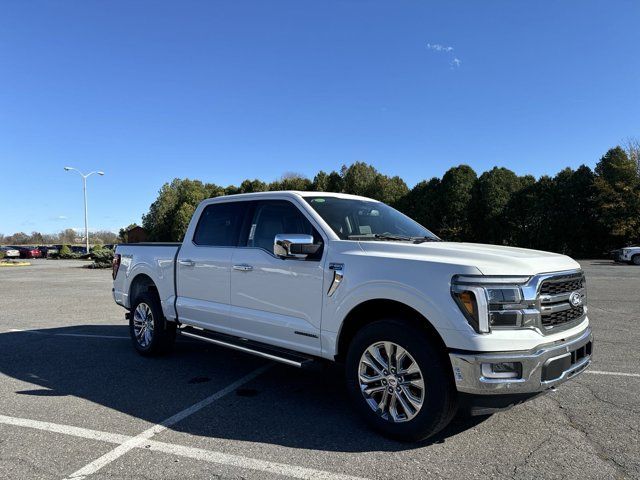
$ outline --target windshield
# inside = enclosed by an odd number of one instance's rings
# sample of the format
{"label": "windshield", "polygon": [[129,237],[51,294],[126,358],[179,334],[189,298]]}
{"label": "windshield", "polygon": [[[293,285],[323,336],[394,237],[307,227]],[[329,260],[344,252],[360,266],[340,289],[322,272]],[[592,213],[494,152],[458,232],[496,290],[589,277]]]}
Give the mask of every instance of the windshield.
{"label": "windshield", "polygon": [[439,241],[438,237],[416,222],[386,204],[379,202],[355,199],[349,199],[327,196],[328,197],[304,197],[310,205],[326,222],[341,239],[348,240],[412,241],[416,242],[429,241]]}

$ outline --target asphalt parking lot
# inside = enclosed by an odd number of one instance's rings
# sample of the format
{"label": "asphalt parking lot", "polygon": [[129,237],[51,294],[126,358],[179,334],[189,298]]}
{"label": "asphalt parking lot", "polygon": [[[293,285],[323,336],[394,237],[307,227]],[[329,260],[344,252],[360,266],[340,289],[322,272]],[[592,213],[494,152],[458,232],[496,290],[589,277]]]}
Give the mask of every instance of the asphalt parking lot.
{"label": "asphalt parking lot", "polygon": [[420,444],[404,444],[387,440],[368,430],[350,410],[339,369],[311,373],[269,363],[248,355],[182,339],[169,357],[147,359],[136,354],[130,344],[122,310],[112,302],[110,271],[81,268],[82,262],[36,260],[31,267],[0,269],[0,478],[56,479],[211,478],[269,479],[286,477],[332,479],[377,478],[640,478],[640,268],[603,261],[581,262],[587,275],[590,316],[595,336],[594,361],[589,371],[550,394],[489,418],[458,419],[434,441]]}

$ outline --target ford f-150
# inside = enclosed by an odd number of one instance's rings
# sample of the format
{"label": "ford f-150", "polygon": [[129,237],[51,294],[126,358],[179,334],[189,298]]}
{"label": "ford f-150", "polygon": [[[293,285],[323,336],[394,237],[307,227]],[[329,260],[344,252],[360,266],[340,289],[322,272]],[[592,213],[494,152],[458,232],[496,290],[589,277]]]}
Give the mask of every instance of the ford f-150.
{"label": "ford f-150", "polygon": [[481,415],[512,406],[549,390],[582,372],[591,363],[592,335],[587,314],[585,277],[577,262],[561,254],[502,246],[442,241],[429,230],[384,203],[358,196],[316,192],[264,192],[206,199],[197,207],[181,244],[123,244],[116,247],[113,269],[113,297],[126,310],[133,345],[143,356],[167,352],[179,334],[305,369],[329,360],[344,365],[347,388],[355,407],[372,427],[389,436],[408,441],[424,439],[444,428],[459,408]]}

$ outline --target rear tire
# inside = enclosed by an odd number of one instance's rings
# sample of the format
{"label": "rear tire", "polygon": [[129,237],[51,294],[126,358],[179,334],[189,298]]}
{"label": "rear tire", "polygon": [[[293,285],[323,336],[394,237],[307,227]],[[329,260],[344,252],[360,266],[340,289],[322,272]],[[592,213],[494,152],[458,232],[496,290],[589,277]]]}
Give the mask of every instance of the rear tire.
{"label": "rear tire", "polygon": [[630,263],[637,266],[640,266],[640,254],[637,254],[633,256]]}
{"label": "rear tire", "polygon": [[367,325],[357,332],[349,347],[346,360],[346,383],[353,403],[356,409],[371,427],[386,436],[402,441],[420,441],[434,435],[448,425],[457,411],[457,397],[451,373],[451,367],[446,358],[437,348],[427,333],[401,320],[390,319],[377,321]]}
{"label": "rear tire", "polygon": [[151,356],[163,354],[168,352],[172,349],[176,336],[176,323],[167,321],[162,312],[161,304],[157,295],[151,292],[145,292],[138,295],[133,304],[130,313],[129,326],[131,339],[135,349],[142,355],[147,356]]}

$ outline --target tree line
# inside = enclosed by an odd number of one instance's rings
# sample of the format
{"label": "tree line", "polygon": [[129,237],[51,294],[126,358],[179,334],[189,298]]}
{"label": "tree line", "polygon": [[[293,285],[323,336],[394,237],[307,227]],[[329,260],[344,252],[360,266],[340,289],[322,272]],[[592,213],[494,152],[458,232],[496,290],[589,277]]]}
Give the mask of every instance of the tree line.
{"label": "tree line", "polygon": [[[55,234],[45,234],[35,231],[28,234],[24,232],[18,232],[11,235],[6,235],[0,234],[0,245],[52,245],[56,244],[69,245],[74,244],[79,237],[78,233],[74,230],[69,228]],[[112,244],[118,243],[118,235],[110,231],[104,230],[92,232],[89,234],[91,244],[97,245]]]}
{"label": "tree line", "polygon": [[[176,179],[162,186],[156,199],[141,220],[151,241],[181,241],[196,207],[203,199],[232,194],[279,190],[323,191],[348,193],[370,197],[388,203],[425,226],[445,240],[510,245],[559,252],[582,258],[606,255],[611,249],[640,242],[640,162],[638,145],[629,143],[626,149],[615,147],[606,152],[593,170],[584,164],[576,169],[565,168],[553,176],[543,176],[537,179],[530,175],[520,176],[505,167],[495,167],[479,175],[468,165],[453,166],[440,178],[436,177],[422,181],[410,189],[400,177],[384,175],[368,164],[359,162],[328,173],[320,170],[312,180],[296,173],[287,173],[277,180],[269,183],[256,179],[246,179],[238,186],[223,186],[190,179]],[[57,234],[19,233],[6,236],[0,234],[0,244],[73,244],[78,237],[74,229],[67,229]],[[117,235],[109,231],[91,233],[92,244],[108,244],[126,241],[126,227]]]}
{"label": "tree line", "polygon": [[640,242],[640,178],[634,153],[617,146],[606,152],[593,170],[584,164],[577,169],[565,168],[552,177],[546,175],[537,179],[530,175],[520,176],[505,167],[495,167],[479,175],[467,164],[451,168],[440,178],[436,177],[422,181],[410,189],[400,177],[384,175],[362,161],[329,173],[320,170],[312,179],[290,173],[271,183],[247,179],[238,186],[223,186],[190,179],[176,179],[162,186],[158,196],[142,219],[142,224],[153,241],[181,241],[194,211],[199,202],[206,198],[252,192],[289,190],[342,192],[370,197],[388,203],[425,226],[445,240],[509,245],[558,252],[581,258],[604,256],[612,249]]}

